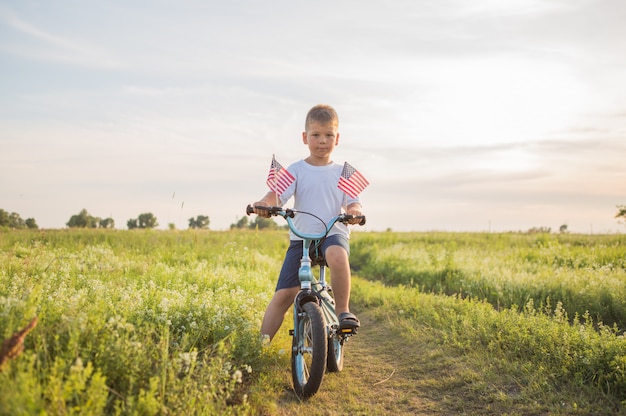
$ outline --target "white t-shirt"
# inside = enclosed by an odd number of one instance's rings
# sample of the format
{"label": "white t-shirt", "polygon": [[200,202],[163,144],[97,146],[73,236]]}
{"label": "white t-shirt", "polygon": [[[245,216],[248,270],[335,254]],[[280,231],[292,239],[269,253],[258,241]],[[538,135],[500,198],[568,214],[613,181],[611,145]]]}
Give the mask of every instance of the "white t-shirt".
{"label": "white t-shirt", "polygon": [[[323,220],[327,225],[331,218],[344,212],[348,205],[354,202],[359,202],[359,198],[352,198],[337,187],[343,166],[335,163],[324,166],[315,166],[308,164],[304,159],[289,165],[288,170],[296,179],[280,197],[281,206],[294,196],[294,210],[312,213]],[[314,234],[323,233],[326,226],[313,216],[301,213],[294,216],[294,224],[298,230],[308,234]],[[330,230],[329,235],[339,234],[349,238],[350,232],[348,227],[341,223],[336,223],[334,227]],[[290,237],[293,241],[301,239],[290,232]]]}

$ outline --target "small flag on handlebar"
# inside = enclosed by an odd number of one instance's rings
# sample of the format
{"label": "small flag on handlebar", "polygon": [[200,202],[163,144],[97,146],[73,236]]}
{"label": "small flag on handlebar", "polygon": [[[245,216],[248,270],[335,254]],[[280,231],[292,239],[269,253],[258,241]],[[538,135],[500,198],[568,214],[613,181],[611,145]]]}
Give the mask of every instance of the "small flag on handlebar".
{"label": "small flag on handlebar", "polygon": [[341,175],[339,179],[338,188],[340,189],[352,198],[356,198],[369,184],[369,183],[361,173],[345,161]]}
{"label": "small flag on handlebar", "polygon": [[271,165],[266,182],[269,188],[279,196],[296,180],[293,175],[276,160],[273,154]]}

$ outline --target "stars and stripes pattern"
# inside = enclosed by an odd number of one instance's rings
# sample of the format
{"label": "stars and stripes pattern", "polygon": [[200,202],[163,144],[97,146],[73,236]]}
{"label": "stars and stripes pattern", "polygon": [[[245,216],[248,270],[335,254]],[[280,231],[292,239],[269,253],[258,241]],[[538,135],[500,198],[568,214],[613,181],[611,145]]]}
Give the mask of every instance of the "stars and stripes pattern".
{"label": "stars and stripes pattern", "polygon": [[275,157],[273,154],[271,165],[266,182],[269,188],[279,196],[295,181],[295,177],[275,159]]}
{"label": "stars and stripes pattern", "polygon": [[356,198],[369,184],[369,183],[361,173],[345,161],[341,175],[339,179],[338,188],[340,189],[352,198]]}

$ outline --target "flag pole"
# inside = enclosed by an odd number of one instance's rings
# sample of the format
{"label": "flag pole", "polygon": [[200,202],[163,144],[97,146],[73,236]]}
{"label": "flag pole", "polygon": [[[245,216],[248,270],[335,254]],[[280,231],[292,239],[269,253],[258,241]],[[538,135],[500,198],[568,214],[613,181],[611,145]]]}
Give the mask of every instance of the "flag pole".
{"label": "flag pole", "polygon": [[273,159],[274,177],[273,179],[274,183],[274,188],[272,191],[274,192],[275,196],[275,206],[279,206],[278,203],[278,195],[276,191],[277,187],[277,183],[278,179],[276,163],[275,156],[275,154],[273,154]]}

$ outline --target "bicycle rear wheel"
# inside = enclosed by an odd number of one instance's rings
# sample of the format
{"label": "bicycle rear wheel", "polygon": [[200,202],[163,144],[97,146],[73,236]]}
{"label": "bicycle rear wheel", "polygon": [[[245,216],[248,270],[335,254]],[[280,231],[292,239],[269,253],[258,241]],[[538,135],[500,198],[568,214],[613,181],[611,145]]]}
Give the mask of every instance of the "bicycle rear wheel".
{"label": "bicycle rear wheel", "polygon": [[334,334],[328,341],[327,368],[329,372],[338,372],[342,371],[343,367],[343,357],[344,353],[343,346],[343,339],[338,334]]}
{"label": "bicycle rear wheel", "polygon": [[322,382],[326,366],[327,340],[325,319],[319,306],[311,301],[302,305],[302,310],[298,317],[293,337],[292,350],[292,377],[296,394],[302,398],[308,398],[317,392]]}

